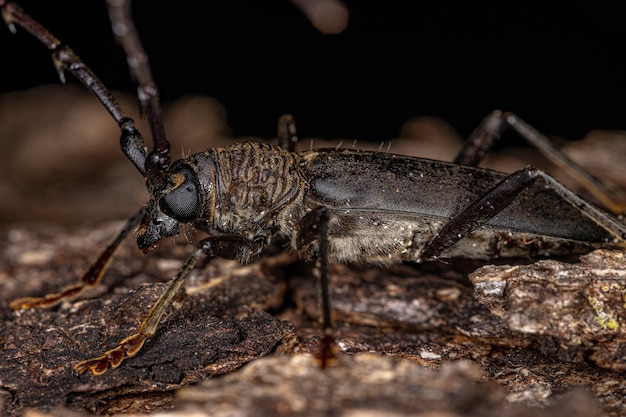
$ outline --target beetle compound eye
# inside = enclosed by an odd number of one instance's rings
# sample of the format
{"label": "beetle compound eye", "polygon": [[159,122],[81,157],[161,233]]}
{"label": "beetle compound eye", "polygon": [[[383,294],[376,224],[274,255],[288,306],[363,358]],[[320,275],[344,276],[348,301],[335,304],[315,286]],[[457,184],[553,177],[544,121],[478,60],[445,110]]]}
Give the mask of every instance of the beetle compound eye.
{"label": "beetle compound eye", "polygon": [[193,174],[187,171],[183,173],[185,179],[182,183],[171,190],[166,192],[160,199],[159,204],[161,211],[167,215],[181,222],[190,222],[196,219],[200,216],[201,206],[199,191],[193,179]]}
{"label": "beetle compound eye", "polygon": [[197,189],[195,185],[186,181],[184,184],[165,194],[160,201],[160,209],[166,214],[182,222],[189,222],[195,220],[200,214],[200,203]]}

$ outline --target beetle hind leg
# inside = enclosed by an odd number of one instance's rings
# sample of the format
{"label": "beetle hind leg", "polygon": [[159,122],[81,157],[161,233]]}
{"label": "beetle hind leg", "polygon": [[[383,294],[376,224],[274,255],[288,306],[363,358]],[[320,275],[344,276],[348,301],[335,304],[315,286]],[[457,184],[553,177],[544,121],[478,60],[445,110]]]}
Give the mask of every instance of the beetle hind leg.
{"label": "beetle hind leg", "polygon": [[626,204],[620,202],[604,184],[569,158],[560,150],[554,144],[551,140],[513,113],[496,110],[488,115],[469,137],[454,161],[455,164],[471,166],[477,166],[491,148],[500,138],[503,133],[509,128],[513,129],[518,134],[529,144],[540,152],[544,157],[567,173],[573,179],[583,187],[611,212],[615,214],[620,214],[626,212]]}
{"label": "beetle hind leg", "polygon": [[581,214],[589,218],[598,226],[603,229],[616,241],[626,247],[626,226],[618,220],[612,217],[580,197],[546,173],[534,167],[528,166],[509,175],[482,196],[450,219],[429,243],[425,246],[420,255],[421,261],[436,259],[441,253],[483,225],[511,204],[514,199],[524,190],[534,185],[537,180],[542,181],[542,185],[579,210]]}

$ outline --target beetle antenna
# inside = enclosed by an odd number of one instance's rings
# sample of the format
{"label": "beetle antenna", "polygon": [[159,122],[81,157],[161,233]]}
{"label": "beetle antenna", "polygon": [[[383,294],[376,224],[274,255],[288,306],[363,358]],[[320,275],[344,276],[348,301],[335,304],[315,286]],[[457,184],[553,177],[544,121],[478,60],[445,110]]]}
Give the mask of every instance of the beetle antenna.
{"label": "beetle antenna", "polygon": [[149,189],[163,189],[165,185],[165,172],[171,163],[170,146],[165,134],[159,91],[153,78],[147,55],[137,32],[132,15],[130,0],[107,0],[107,7],[115,37],[126,53],[128,66],[132,77],[137,84],[137,93],[142,113],[147,115],[153,138],[153,148],[146,160],[146,171]]}
{"label": "beetle antenna", "polygon": [[121,144],[122,150],[142,175],[146,177],[146,152],[143,139],[133,120],[124,113],[110,92],[100,80],[72,49],[63,43],[29,15],[19,6],[11,2],[0,0],[0,8],[2,17],[13,33],[16,33],[16,25],[24,29],[46,46],[51,53],[54,65],[58,72],[61,82],[65,83],[64,73],[67,71],[76,77],[97,98],[110,114],[119,126],[122,133],[121,138]]}

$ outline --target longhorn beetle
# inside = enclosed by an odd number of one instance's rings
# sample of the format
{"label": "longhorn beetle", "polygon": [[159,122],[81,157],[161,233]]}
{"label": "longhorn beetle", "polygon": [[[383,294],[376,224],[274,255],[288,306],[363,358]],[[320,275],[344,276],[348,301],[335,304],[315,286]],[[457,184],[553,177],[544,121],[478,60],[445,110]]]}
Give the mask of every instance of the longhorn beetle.
{"label": "longhorn beetle", "polygon": [[158,91],[131,17],[129,0],[108,0],[108,9],[115,35],[127,54],[131,74],[138,84],[138,98],[149,120],[154,140],[153,149],[147,152],[141,134],[100,81],[70,48],[62,43],[12,1],[0,0],[1,14],[12,32],[20,25],[49,49],[62,81],[66,70],[80,80],[103,104],[120,128],[122,151],[145,179],[150,199],[127,223],[76,284],[41,298],[22,298],[11,303],[13,309],[49,306],[97,285],[123,239],[135,228],[138,247],[145,253],[154,249],[162,239],[175,236],[186,223],[208,233],[167,286],[136,331],[106,353],[73,366],[76,371],[100,374],[138,352],[146,340],[154,335],[168,305],[201,256],[229,258],[248,263],[276,238],[286,238],[304,261],[319,260],[323,339],[320,354],[323,363],[332,356],[332,328],[328,290],[328,262],[355,262],[382,265],[459,257],[479,259],[583,253],[598,247],[626,248],[626,228],[619,220],[592,205],[542,171],[528,166],[510,175],[475,167],[487,150],[508,126],[515,130],[550,159],[564,167],[615,213],[622,210],[598,181],[572,163],[550,144],[549,140],[513,114],[496,111],[487,117],[471,136],[453,163],[375,152],[352,150],[320,149],[294,153],[295,123],[289,114],[279,119],[279,146],[249,142],[199,152],[171,163],[169,143],[164,134]]}

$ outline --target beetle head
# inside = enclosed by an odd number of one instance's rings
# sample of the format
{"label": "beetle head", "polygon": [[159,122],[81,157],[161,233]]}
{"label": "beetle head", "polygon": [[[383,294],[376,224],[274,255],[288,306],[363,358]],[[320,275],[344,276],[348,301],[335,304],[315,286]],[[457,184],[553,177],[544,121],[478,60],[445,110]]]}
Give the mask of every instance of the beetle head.
{"label": "beetle head", "polygon": [[156,248],[161,239],[177,235],[180,230],[181,224],[192,223],[200,217],[202,209],[202,201],[196,172],[188,165],[182,162],[173,164],[170,170],[165,173],[164,190],[154,189],[150,190],[151,198],[137,233],[137,245],[145,253]]}

